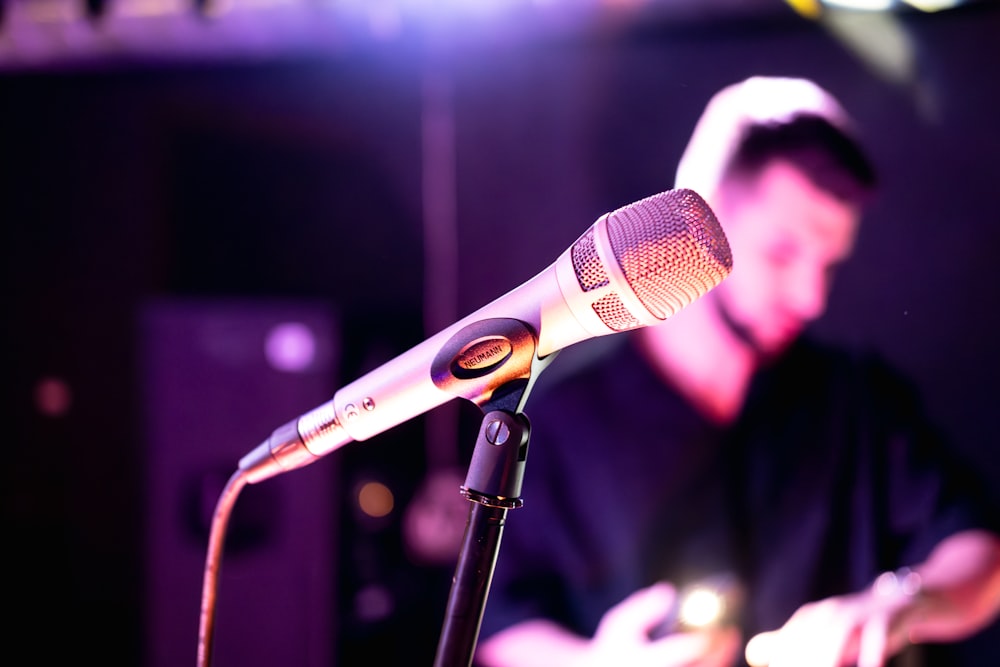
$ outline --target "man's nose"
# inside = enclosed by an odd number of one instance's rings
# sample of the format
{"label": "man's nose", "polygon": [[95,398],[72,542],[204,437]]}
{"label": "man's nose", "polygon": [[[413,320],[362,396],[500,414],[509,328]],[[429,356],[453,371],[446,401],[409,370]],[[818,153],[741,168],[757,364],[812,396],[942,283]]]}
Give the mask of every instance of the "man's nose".
{"label": "man's nose", "polygon": [[810,269],[798,272],[786,287],[790,309],[794,311],[803,321],[811,321],[822,315],[826,308],[829,288],[829,279],[825,271]]}

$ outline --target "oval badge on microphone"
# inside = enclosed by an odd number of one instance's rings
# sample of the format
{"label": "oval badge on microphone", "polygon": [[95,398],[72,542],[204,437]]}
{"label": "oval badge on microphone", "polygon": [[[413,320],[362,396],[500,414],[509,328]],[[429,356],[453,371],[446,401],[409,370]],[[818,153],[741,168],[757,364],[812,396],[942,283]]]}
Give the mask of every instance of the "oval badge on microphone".
{"label": "oval badge on microphone", "polygon": [[431,376],[435,386],[448,393],[466,398],[480,405],[489,400],[495,391],[513,381],[525,381],[530,378],[535,357],[536,339],[531,329],[523,322],[510,318],[490,318],[474,322],[460,329],[444,344],[431,365]]}
{"label": "oval badge on microphone", "polygon": [[483,373],[488,373],[506,361],[511,355],[513,351],[513,345],[506,337],[495,335],[473,341],[460,350],[453,361],[455,367],[453,371],[459,376],[470,374],[474,376]]}

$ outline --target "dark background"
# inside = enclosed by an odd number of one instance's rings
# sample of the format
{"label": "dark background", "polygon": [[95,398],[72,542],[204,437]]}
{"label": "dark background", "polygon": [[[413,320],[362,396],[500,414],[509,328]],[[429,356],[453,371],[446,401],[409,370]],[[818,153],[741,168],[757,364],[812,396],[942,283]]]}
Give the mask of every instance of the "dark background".
{"label": "dark background", "polygon": [[[149,312],[157,303],[238,304],[244,314],[329,313],[336,354],[326,382],[292,390],[249,366],[214,390],[229,415],[254,434],[234,444],[232,463],[283,422],[325,400],[335,388],[519,284],[549,264],[601,213],[671,187],[674,167],[703,104],[719,87],[754,74],[808,75],[835,93],[855,117],[880,169],[884,187],[817,331],[824,337],[877,348],[911,375],[960,455],[980,470],[1000,503],[1000,460],[994,449],[998,281],[992,276],[1000,237],[995,201],[1000,149],[1000,8],[983,2],[933,15],[907,11],[880,18],[850,16],[866,47],[844,37],[829,11],[818,21],[796,15],[784,2],[618,3],[618,10],[551,3],[544,8],[417,20],[407,14],[298,23],[218,17],[214,34],[196,21],[179,29],[147,32],[130,42],[99,21],[77,25],[78,40],[37,37],[8,4],[0,34],[0,244],[3,254],[5,447],[2,483],[10,633],[38,663],[88,657],[110,664],[163,664],[165,634],[152,596],[151,536],[176,529],[153,519],[152,507],[181,501],[181,490],[153,491],[172,446],[151,434],[151,424],[177,421],[151,398]],[[313,498],[333,510],[313,516],[334,538],[314,542],[330,566],[329,602],[297,612],[329,623],[329,652],[337,663],[431,664],[453,564],[446,539],[465,516],[453,478],[467,463],[468,444],[455,423],[464,406],[447,406],[365,443],[354,443],[314,466]],[[949,650],[945,664],[995,665],[1000,657],[1000,628]],[[378,521],[359,514],[354,493],[363,480],[381,480],[397,497],[394,512]],[[187,574],[190,614],[174,620],[182,663],[195,660],[198,563]],[[34,393],[41,378],[60,377],[73,392],[69,410],[55,417],[38,412]],[[444,557],[407,537],[405,522],[419,510],[439,521]],[[267,619],[277,613],[263,600],[223,612]],[[303,392],[294,413],[268,413],[287,390]],[[906,46],[902,63],[888,67],[873,47]],[[303,490],[289,474],[273,494],[287,503]],[[221,464],[210,443],[190,449],[213,471]],[[193,528],[177,538],[177,550],[204,550]],[[219,396],[245,396],[252,384],[256,401],[235,407]],[[253,589],[266,567],[229,585]],[[263,559],[289,559],[264,539]],[[294,559],[278,563],[278,577],[296,570]],[[248,508],[267,491],[247,489]],[[449,494],[427,494],[441,477]],[[251,633],[238,639],[251,647],[262,637]],[[292,629],[281,641],[300,643]]]}

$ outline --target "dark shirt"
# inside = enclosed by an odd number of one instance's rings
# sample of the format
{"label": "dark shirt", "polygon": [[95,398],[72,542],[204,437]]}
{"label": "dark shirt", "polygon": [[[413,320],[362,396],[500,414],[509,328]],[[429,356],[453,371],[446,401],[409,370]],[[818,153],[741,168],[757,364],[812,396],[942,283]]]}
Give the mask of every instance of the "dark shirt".
{"label": "dark shirt", "polygon": [[746,591],[742,616],[745,635],[779,627],[802,603],[867,587],[878,573],[923,560],[940,539],[961,529],[986,525],[981,498],[973,495],[975,480],[953,462],[926,418],[913,388],[874,356],[842,352],[801,340],[776,364],[756,374],[740,417],[727,429],[703,418],[655,374],[626,337],[597,362],[537,389],[524,408],[532,426],[523,487],[524,507],[510,512],[483,621],[480,638],[524,619],[546,617],[589,637],[606,610],[634,591],[662,579],[680,585],[721,571],[735,575]]}

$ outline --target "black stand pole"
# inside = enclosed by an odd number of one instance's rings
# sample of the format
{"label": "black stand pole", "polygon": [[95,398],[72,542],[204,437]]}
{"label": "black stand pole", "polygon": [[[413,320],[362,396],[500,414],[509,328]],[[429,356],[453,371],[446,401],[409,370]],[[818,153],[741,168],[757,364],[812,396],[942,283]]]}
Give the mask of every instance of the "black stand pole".
{"label": "black stand pole", "polygon": [[472,505],[446,611],[434,667],[469,667],[472,662],[508,510],[521,506],[520,491],[527,451],[530,427],[524,414],[495,410],[485,414],[473,454],[469,471],[462,492]]}

